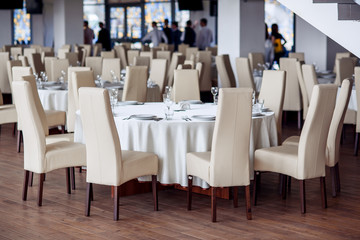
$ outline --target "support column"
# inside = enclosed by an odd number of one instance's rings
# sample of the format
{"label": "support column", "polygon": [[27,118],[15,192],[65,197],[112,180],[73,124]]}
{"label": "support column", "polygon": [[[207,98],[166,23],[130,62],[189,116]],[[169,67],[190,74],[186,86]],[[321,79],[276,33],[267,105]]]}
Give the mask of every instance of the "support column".
{"label": "support column", "polygon": [[3,45],[8,45],[12,44],[12,32],[13,34],[12,25],[12,17],[11,10],[0,10],[0,32],[3,34],[0,34],[0,47],[1,49]]}

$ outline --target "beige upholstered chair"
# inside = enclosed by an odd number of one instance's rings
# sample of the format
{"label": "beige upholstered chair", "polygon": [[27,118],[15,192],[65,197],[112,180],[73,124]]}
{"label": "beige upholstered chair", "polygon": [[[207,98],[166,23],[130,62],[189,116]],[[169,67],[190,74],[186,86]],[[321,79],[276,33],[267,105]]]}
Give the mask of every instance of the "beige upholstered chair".
{"label": "beige upholstered chair", "polygon": [[186,49],[190,47],[189,46],[188,44],[179,44],[178,47],[178,52],[185,56],[186,56]]}
{"label": "beige upholstered chair", "polygon": [[162,49],[162,51],[167,51],[168,49],[168,45],[170,44],[163,43],[159,43],[158,47]]}
{"label": "beige upholstered chair", "polygon": [[52,60],[51,63],[51,80],[53,81],[57,81],[62,75],[62,73],[60,72],[64,71],[65,73],[64,80],[66,83],[67,79],[67,72],[69,67],[69,63],[68,59],[58,59],[56,60]]}
{"label": "beige upholstered chair", "polygon": [[124,46],[126,50],[132,49],[131,48],[132,43],[130,42],[121,42],[120,46],[121,45]]}
{"label": "beige upholstered chair", "polygon": [[141,58],[142,57],[149,57],[150,59],[151,60],[155,58],[154,53],[155,52],[149,51],[144,51],[146,52],[142,51],[140,53]]}
{"label": "beige upholstered chair", "polygon": [[26,56],[18,56],[18,61],[19,59],[22,63],[22,66],[26,66],[24,67],[30,66],[28,59]]}
{"label": "beige upholstered chair", "polygon": [[115,58],[115,51],[113,50],[111,51],[102,51],[100,55],[101,57],[106,58]]}
{"label": "beige upholstered chair", "polygon": [[83,47],[86,51],[85,59],[86,57],[90,57],[91,53],[91,48],[93,47],[89,44],[80,44],[79,46]]}
{"label": "beige upholstered chair", "polygon": [[150,49],[149,45],[142,44],[141,48],[142,49],[140,50],[145,52],[146,51],[150,51]]}
{"label": "beige upholstered chair", "polygon": [[177,69],[179,70],[184,69],[192,69],[192,66],[189,64],[182,64],[178,65]]}
{"label": "beige upholstered chair", "polygon": [[79,60],[81,64],[81,66],[85,66],[85,62],[87,55],[87,49],[83,48],[81,50],[82,54],[81,55],[81,59],[79,54]]}
{"label": "beige upholstered chair", "polygon": [[114,220],[117,221],[119,217],[119,202],[120,186],[130,180],[137,178],[141,176],[152,175],[152,181],[154,205],[154,210],[158,211],[157,188],[158,157],[155,154],[142,152],[121,150],[120,142],[110,105],[109,95],[107,89],[93,88],[80,88],[80,107],[83,130],[86,141],[87,170],[86,179],[87,184],[86,211],[85,215],[90,216],[90,201],[92,193],[92,184],[98,184],[112,186],[114,187]]}
{"label": "beige upholstered chair", "polygon": [[68,59],[69,63],[69,65],[74,67],[77,66],[78,66],[79,58],[79,53],[75,52],[67,52],[69,53],[65,53],[65,58]]}
{"label": "beige upholstered chair", "polygon": [[137,56],[134,58],[134,62],[133,66],[144,66],[148,67],[149,70],[150,68],[150,66],[151,58],[147,56]]}
{"label": "beige upholstered chair", "polygon": [[[127,59],[128,65],[133,65],[134,63],[134,58],[138,56],[139,56],[140,52],[139,50],[128,50],[127,53]],[[126,67],[125,65],[124,67]]]}
{"label": "beige upholstered chair", "polygon": [[251,104],[252,94],[252,90],[240,88],[236,89],[225,89],[221,88],[219,94],[219,104],[217,110],[216,118],[212,142],[211,152],[205,152],[187,153],[186,158],[188,181],[188,210],[191,210],[192,180],[193,176],[198,177],[207,182],[211,187],[212,222],[216,222],[216,192],[219,187],[233,187],[234,199],[234,207],[237,207],[238,193],[238,186],[245,186],[246,204],[246,214],[248,221],[252,218],[251,214],[250,197],[249,153],[251,124],[252,120],[252,109]]}
{"label": "beige upholstered chair", "polygon": [[212,55],[213,56],[217,56],[218,54],[218,47],[216,46],[214,47],[206,47],[205,51],[206,49],[206,51],[210,51]]}
{"label": "beige upholstered chair", "polygon": [[55,56],[54,52],[43,52],[45,51],[41,52],[41,60],[44,65],[45,63],[45,57],[55,57]]}
{"label": "beige upholstered chair", "polygon": [[195,69],[195,61],[193,60],[186,60],[185,59],[184,64],[191,65],[191,69]]}
{"label": "beige upholstered chair", "polygon": [[303,109],[303,120],[307,119],[306,118],[307,113],[309,104],[309,97],[307,91],[303,74],[302,68],[302,64],[299,60],[298,62],[297,60],[296,65],[297,76],[301,92]]}
{"label": "beige upholstered chair", "polygon": [[236,82],[235,78],[230,62],[229,55],[225,54],[223,55],[216,56],[216,66],[220,77],[220,81],[218,85],[224,88],[235,87],[236,87]]}
{"label": "beige upholstered chair", "polygon": [[310,65],[304,64],[303,66],[302,64],[302,69],[303,77],[306,89],[309,102],[311,101],[312,91],[314,86],[318,84],[317,78],[314,65]]}
{"label": "beige upholstered chair", "polygon": [[[323,208],[327,207],[326,195],[325,178],[326,148],[329,128],[335,105],[337,86],[327,84],[325,85],[316,85],[313,90],[312,100],[310,104],[307,117],[303,127],[299,142],[299,147],[286,145],[274,147],[259,149],[255,151],[254,162],[254,169],[255,173],[254,184],[254,205],[256,205],[257,189],[257,183],[260,171],[267,171],[279,173],[298,179],[300,184],[301,212],[306,213],[305,194],[305,180],[320,177],[322,198],[322,204]],[[284,199],[286,195],[286,184],[283,184],[284,188],[283,195]]]}
{"label": "beige upholstered chair", "polygon": [[202,79],[203,71],[203,63],[199,62],[197,62],[195,68],[198,72],[199,76],[199,79]]}
{"label": "beige upholstered chair", "polygon": [[196,47],[188,47],[187,49],[186,47],[185,57],[186,55],[186,60],[190,60],[192,55],[195,54],[196,56],[196,53],[200,50]]}
{"label": "beige upholstered chair", "polygon": [[65,48],[60,48],[59,50],[58,48],[58,53],[57,57],[60,59],[66,59],[66,53],[69,53],[70,51],[69,49]]}
{"label": "beige upholstered chair", "polygon": [[[66,117],[66,121],[67,131],[70,132],[74,132],[76,114],[76,110],[78,109],[75,105],[75,101],[74,97],[75,95],[73,85],[74,80],[73,75],[73,73],[84,71],[90,72],[90,75],[94,73],[92,72],[90,67],[69,67],[68,70],[68,108]],[[88,79],[94,80],[94,79],[93,75]]]}
{"label": "beige upholstered chair", "polygon": [[105,58],[103,59],[102,68],[102,74],[101,76],[102,80],[106,80],[112,82],[113,80],[112,76],[110,72],[111,71],[113,71],[115,75],[119,80],[121,79],[120,76],[121,66],[120,61],[122,61],[118,58],[112,58],[107,59]]}
{"label": "beige upholstered chair", "polygon": [[339,52],[341,53],[336,53],[334,64],[333,72],[336,73],[337,69],[336,71],[336,60],[338,59],[345,58],[349,58],[351,57],[351,53],[349,52]]}
{"label": "beige upholstered chair", "polygon": [[159,47],[154,47],[150,49],[152,50],[151,51],[153,54],[153,59],[156,59],[157,57],[157,52],[159,51],[163,51],[163,49]]}
{"label": "beige upholstered chair", "polygon": [[[15,104],[17,105],[17,112],[20,117],[20,121],[24,119],[21,123],[23,127],[23,132],[25,145],[24,154],[24,167],[25,173],[24,178],[23,195],[22,199],[27,201],[27,193],[29,174],[30,172],[40,174],[39,181],[39,189],[37,202],[38,206],[42,206],[43,184],[45,174],[55,169],[66,168],[67,182],[67,192],[71,194],[70,181],[70,167],[86,165],[86,156],[85,147],[83,144],[66,141],[62,141],[50,144],[46,144],[45,136],[48,132],[47,123],[44,111],[39,111],[35,104],[33,92],[31,88],[31,83],[27,81],[15,81],[13,84]],[[34,76],[25,76],[23,80],[31,79],[35,84],[35,80]]]}
{"label": "beige upholstered chair", "polygon": [[196,53],[195,62],[201,62],[202,64],[202,74],[199,80],[200,91],[210,91],[212,86],[211,70],[212,60],[212,53],[209,51],[199,51]]}
{"label": "beige upholstered chair", "polygon": [[262,70],[264,69],[257,64],[259,64],[261,65],[265,63],[264,56],[264,55],[265,54],[261,53],[252,52],[248,54],[248,57],[250,62],[250,66],[252,73],[254,70],[255,69]]}
{"label": "beige upholstered chair", "polygon": [[301,61],[305,62],[305,60],[304,53],[302,52],[290,52],[289,54],[289,58],[295,58],[299,61]]}
{"label": "beige upholstered chair", "polygon": [[[342,130],[343,123],[346,111],[349,101],[351,93],[352,85],[352,81],[348,79],[343,80],[341,88],[340,93],[337,99],[334,111],[332,117],[327,139],[326,158],[326,166],[330,167],[331,176],[332,180],[332,196],[335,197],[340,190],[339,165],[340,155],[340,142]],[[300,138],[299,136],[293,136],[286,139],[283,143],[283,145],[287,145],[298,146]]]}
{"label": "beige upholstered chair", "polygon": [[186,69],[182,70],[175,70],[174,73],[174,81],[173,90],[171,95],[174,101],[178,102],[186,100],[200,100],[199,78],[199,75],[197,70],[193,69],[187,70],[189,69]]}
{"label": "beige upholstered chair", "polygon": [[86,60],[85,65],[86,67],[90,67],[93,71],[94,77],[95,79],[98,75],[100,76],[102,72],[102,57],[87,57]]}
{"label": "beige upholstered chair", "polygon": [[97,43],[93,45],[93,55],[91,56],[95,57],[100,56],[102,49],[102,45],[101,43]]}
{"label": "beige upholstered chair", "polygon": [[181,55],[177,53],[174,53],[172,56],[171,62],[168,71],[167,80],[167,84],[165,85],[171,86],[173,85],[174,77],[174,70],[176,70],[178,65],[181,64],[183,64],[185,60],[185,55]]}
{"label": "beige upholstered chair", "polygon": [[11,88],[9,84],[8,76],[7,71],[7,61],[9,61],[9,53],[7,52],[1,52],[0,55],[0,89],[1,89],[3,93],[11,93]]}
{"label": "beige upholstered chair", "polygon": [[157,59],[166,59],[168,64],[169,65],[170,65],[171,59],[171,53],[172,55],[171,51],[157,51]]}
{"label": "beige upholstered chair", "polygon": [[286,83],[287,85],[286,78],[286,72],[284,71],[265,70],[263,73],[263,77],[262,82],[260,93],[258,98],[264,100],[264,105],[274,112],[276,121],[277,128],[278,144],[280,145],[282,137],[282,116],[283,110],[282,112],[283,106],[285,93]]}
{"label": "beige upholstered chair", "polygon": [[55,81],[52,78],[51,74],[52,70],[52,66],[51,61],[59,59],[56,57],[45,57],[44,60],[45,71],[48,77],[48,81]]}
{"label": "beige upholstered chair", "polygon": [[153,59],[151,62],[151,69],[149,78],[150,78],[152,82],[156,83],[159,87],[160,91],[160,93],[163,93],[165,87],[165,83],[167,71],[167,68],[168,64],[166,59]]}
{"label": "beige upholstered chair", "polygon": [[249,58],[236,58],[235,61],[236,65],[236,69],[238,78],[238,83],[239,87],[244,88],[252,88],[254,92],[255,91],[256,91],[255,85],[252,72],[250,68]]}
{"label": "beige upholstered chair", "polygon": [[33,70],[33,72],[40,74],[40,72],[44,72],[45,71],[45,67],[41,60],[41,54],[39,53],[32,53],[34,54],[30,54],[29,58],[31,59],[30,64]]}
{"label": "beige upholstered chair", "polygon": [[13,80],[12,75],[12,67],[16,67],[16,66],[20,67],[22,66],[22,62],[19,60],[8,60],[7,63],[7,72],[10,88],[11,86],[11,84]]}
{"label": "beige upholstered chair", "polygon": [[79,89],[82,87],[96,87],[92,74],[93,74],[92,71],[80,71],[78,72],[74,72],[72,75],[73,79],[72,83],[73,93],[75,106],[76,112],[79,108],[80,110],[79,95]]}
{"label": "beige upholstered chair", "polygon": [[124,88],[122,97],[122,101],[135,101],[144,102],[146,101],[147,91],[148,69],[146,66],[134,66],[130,67],[126,67],[126,74]]}
{"label": "beige upholstered chair", "polygon": [[[357,97],[357,107],[358,111],[356,111],[356,134],[354,151],[354,155],[357,156],[358,154],[358,150],[360,134],[360,97]],[[356,95],[359,96],[360,96],[360,67],[356,67],[354,68],[355,76],[355,83]]]}
{"label": "beige upholstered chair", "polygon": [[[18,120],[18,119],[15,106],[14,104],[4,104],[3,102],[3,98],[2,93],[0,88],[0,134],[1,132],[1,125],[3,124],[12,123],[16,124]],[[14,125],[14,135],[15,133],[16,125]]]}
{"label": "beige upholstered chair", "polygon": [[342,81],[343,80],[347,78],[352,78],[352,76],[354,73],[354,65],[353,60],[350,56],[349,58],[341,58],[336,60],[336,65],[335,63],[336,71],[336,75],[335,84],[339,86],[340,86]]}
{"label": "beige upholstered chair", "polygon": [[302,120],[301,113],[302,107],[301,94],[297,75],[296,64],[297,60],[294,58],[280,58],[280,70],[286,71],[286,84],[284,102],[283,110],[286,111],[296,111],[298,114],[298,128],[300,129],[302,124]]}
{"label": "beige upholstered chair", "polygon": [[18,60],[18,56],[21,55],[19,56],[23,55],[22,52],[22,47],[11,47],[10,50],[10,54],[13,60]]}
{"label": "beige upholstered chair", "polygon": [[34,48],[24,48],[23,52],[24,52],[23,56],[27,57],[28,60],[30,65],[33,69],[34,72],[34,68],[33,64],[34,65],[32,61],[33,61],[32,56],[32,54],[36,53],[36,49]]}
{"label": "beige upholstered chair", "polygon": [[71,50],[71,44],[65,44],[61,46],[61,49],[66,49],[69,53]]}

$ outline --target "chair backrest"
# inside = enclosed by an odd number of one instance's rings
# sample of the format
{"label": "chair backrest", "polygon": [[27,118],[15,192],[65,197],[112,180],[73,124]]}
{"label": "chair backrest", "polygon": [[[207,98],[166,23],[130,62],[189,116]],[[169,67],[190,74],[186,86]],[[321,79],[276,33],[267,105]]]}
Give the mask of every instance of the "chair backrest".
{"label": "chair backrest", "polygon": [[162,49],[162,51],[167,51],[168,49],[168,44],[164,43],[159,43],[158,47]]}
{"label": "chair backrest", "polygon": [[14,83],[14,81],[18,81],[22,80],[22,77],[25,76],[32,75],[33,73],[32,69],[30,68],[32,67],[22,67],[18,66],[20,67],[14,66],[16,67],[12,67],[12,78]]}
{"label": "chair backrest", "polygon": [[[41,60],[44,65],[45,63],[45,57],[55,57],[55,56],[54,52],[43,52],[45,51],[41,52]],[[20,57],[19,60],[21,60]],[[27,62],[27,59],[26,60]],[[24,63],[23,64],[24,66]]]}
{"label": "chair backrest", "polygon": [[58,48],[58,53],[57,57],[60,59],[66,59],[66,53],[68,53],[71,51],[67,48],[60,48],[59,50]]}
{"label": "chair backrest", "polygon": [[134,64],[132,65],[137,66],[144,66],[148,67],[149,70],[150,68],[150,66],[151,58],[147,56],[138,56],[134,57]]}
{"label": "chair backrest", "polygon": [[62,45],[60,49],[66,49],[69,53],[71,50],[71,44],[65,44],[63,45]]}
{"label": "chair backrest", "polygon": [[233,71],[231,67],[229,56],[228,54],[226,54],[222,55],[216,56],[216,64],[217,70],[219,74],[220,78],[220,82],[219,86],[226,88],[232,87],[236,87],[236,83],[235,78]]}
{"label": "chair backrest", "polygon": [[195,69],[195,61],[193,60],[186,60],[185,59],[184,64],[191,65],[191,69]]}
{"label": "chair backrest", "polygon": [[121,42],[120,46],[121,45],[124,46],[126,50],[132,49],[131,48],[132,43],[130,42]]}
{"label": "chair backrest", "polygon": [[189,44],[179,44],[178,47],[178,52],[182,53],[182,55],[186,56],[186,49],[189,48]]}
{"label": "chair backrest", "polygon": [[337,69],[336,71],[336,60],[339,59],[343,58],[347,58],[351,57],[351,53],[349,52],[339,52],[341,53],[336,53],[334,64],[333,72],[336,73]]}
{"label": "chair backrest", "polygon": [[79,58],[81,63],[81,66],[85,66],[85,62],[87,55],[87,49],[83,48],[81,49],[82,55],[81,53],[81,58],[80,60],[80,56]]}
{"label": "chair backrest", "polygon": [[102,80],[106,80],[112,82],[113,80],[110,71],[113,71],[115,75],[120,81],[121,64],[121,60],[118,58],[107,58],[109,59],[104,58],[102,64],[102,74],[101,76]]}
{"label": "chair backrest", "polygon": [[52,71],[52,67],[51,62],[54,60],[59,59],[56,57],[45,57],[44,59],[45,71],[48,77],[48,81],[55,81],[53,80],[52,79],[51,73]]}
{"label": "chair backrest", "polygon": [[[45,126],[46,120],[45,113],[42,108],[38,109],[35,99],[34,92],[32,88],[32,82],[36,85],[34,76],[25,76],[22,81],[14,81],[12,84],[14,99],[16,106],[17,113],[21,122],[24,141],[24,169],[37,173],[44,173],[46,165],[45,158],[46,145],[45,140],[46,130],[47,132],[49,127]],[[26,121],[21,121],[22,119],[26,119]],[[38,111],[42,109],[42,111]]]}
{"label": "chair backrest", "polygon": [[41,54],[39,53],[34,53],[30,55],[30,58],[33,60],[29,61],[33,64],[31,66],[33,70],[33,72],[40,74],[40,72],[45,72],[45,67],[41,60]]}
{"label": "chair backrest", "polygon": [[296,176],[299,180],[317,177],[325,176],[326,150],[326,146],[330,124],[333,114],[338,86],[331,84],[322,84],[314,86],[306,120],[303,127],[300,137],[298,151],[298,159]]}
{"label": "chair backrest", "polygon": [[151,47],[151,51],[153,54],[153,58],[157,59],[155,58],[157,58],[157,53],[158,51],[162,51],[163,49],[160,47],[153,47],[152,49]]}
{"label": "chair backrest", "polygon": [[189,64],[182,64],[178,65],[177,69],[179,70],[184,69],[192,69],[192,66]]}
{"label": "chair backrest", "polygon": [[171,94],[172,98],[175,102],[179,102],[185,100],[200,100],[199,78],[199,75],[197,70],[193,69],[187,70],[189,69],[185,69],[183,70],[175,70],[174,73],[174,82],[173,89]]}
{"label": "chair backrest", "polygon": [[78,90],[82,87],[96,87],[94,80],[92,71],[79,71],[77,72],[73,72],[72,75],[72,84],[74,100],[75,105],[75,109],[78,110],[79,108],[79,94]]}
{"label": "chair backrest", "polygon": [[176,70],[178,65],[181,64],[183,64],[185,60],[185,56],[174,53],[172,56],[171,62],[168,71],[167,80],[167,84],[168,86],[172,86],[173,85],[174,77],[174,70]]}
{"label": "chair backrest", "polygon": [[69,63],[69,65],[74,67],[77,66],[78,66],[79,57],[79,53],[75,52],[67,52],[69,53],[65,53],[65,58],[68,59]]}
{"label": "chair backrest", "polygon": [[217,56],[218,54],[218,50],[217,46],[213,47],[206,47],[205,51],[206,49],[206,51],[210,51],[212,55],[213,56]]}
{"label": "chair backrest", "polygon": [[302,108],[301,96],[299,83],[298,80],[296,66],[296,61],[298,61],[294,58],[280,58],[280,70],[286,71],[286,85],[284,103],[283,110],[288,111],[300,111]]}
{"label": "chair backrest", "polygon": [[22,66],[22,62],[19,60],[8,60],[7,63],[7,72],[10,88],[13,80],[12,75],[12,67],[19,66],[17,67],[21,67]]}
{"label": "chair backrest", "polygon": [[195,68],[198,72],[199,76],[199,79],[201,79],[203,74],[203,63],[199,62],[197,62]]}
{"label": "chair backrest", "polygon": [[154,56],[154,52],[150,51],[144,51],[146,52],[142,51],[140,53],[141,58],[142,57],[149,57],[151,59],[156,58]]}
{"label": "chair backrest", "polygon": [[212,60],[212,55],[211,51],[199,51],[196,53],[195,62],[201,62],[202,64],[202,74],[199,80],[200,91],[210,91],[212,86],[211,68]]}
{"label": "chair backrest", "polygon": [[219,99],[214,130],[212,142],[210,166],[209,172],[210,174],[210,185],[213,187],[228,186],[242,186],[250,184],[249,149],[250,147],[250,137],[252,118],[252,107],[251,103],[253,90],[248,88],[225,89],[221,88],[219,92]]}
{"label": "chair backrest", "polygon": [[22,47],[11,47],[10,50],[10,55],[12,56],[13,60],[18,60],[18,56],[21,55],[19,56],[23,55],[22,52]]}
{"label": "chair backrest", "polygon": [[9,53],[7,52],[0,52],[0,89],[1,89],[3,93],[11,93],[11,89],[9,83],[7,72],[7,61],[9,61]]}
{"label": "chair backrest", "polygon": [[[356,67],[354,68],[355,80],[355,86],[356,96],[360,96],[360,67]],[[360,131],[360,97],[357,97],[356,99],[357,103],[356,101],[358,111],[356,111],[356,132],[359,133]]]}
{"label": "chair backrest", "polygon": [[264,100],[264,105],[274,112],[277,125],[278,140],[278,144],[281,145],[282,133],[282,118],[283,106],[285,93],[286,83],[287,85],[286,78],[286,72],[284,71],[265,70],[263,73],[263,77],[262,82],[259,98]]}
{"label": "chair backrest", "polygon": [[91,53],[91,47],[93,47],[89,44],[80,44],[80,46],[84,48],[85,50],[86,48],[86,54],[85,58],[88,57],[90,57]]}
{"label": "chair backrest", "polygon": [[[73,84],[73,73],[76,72],[84,71],[88,71],[92,74],[91,68],[87,67],[69,67],[68,70],[68,107],[66,116],[67,124],[67,128],[68,132],[74,132],[75,122],[75,115],[77,108],[76,110],[75,104]],[[90,79],[94,80],[92,75]]]}
{"label": "chair backrest", "polygon": [[57,59],[51,61],[51,80],[53,81],[57,81],[58,79],[58,78],[62,76],[61,72],[64,71],[65,73],[64,80],[66,83],[67,79],[67,72],[69,67],[69,63],[68,59]]}
{"label": "chair backrest", "polygon": [[102,51],[100,55],[101,57],[106,58],[115,58],[115,51],[113,50],[109,51]]}
{"label": "chair backrest", "polygon": [[85,66],[87,67],[91,67],[92,71],[93,70],[94,77],[95,79],[97,75],[101,75],[102,69],[102,57],[87,57],[86,59]]}
{"label": "chair backrest", "polygon": [[26,56],[19,56],[18,59],[19,60],[22,62],[22,66],[30,66],[28,59]]}
{"label": "chair backrest", "polygon": [[336,100],[336,103],[333,115],[331,121],[328,135],[327,140],[327,152],[326,165],[333,168],[340,158],[340,141],[342,132],[343,124],[351,93],[352,89],[352,80],[348,79],[344,79],[341,86],[340,92]]}
{"label": "chair backrest", "polygon": [[24,52],[23,56],[27,57],[27,58],[29,62],[30,66],[32,66],[34,72],[35,70],[33,64],[32,54],[35,53],[36,53],[36,49],[34,48],[24,48],[23,52]]}
{"label": "chair backrest", "polygon": [[318,84],[316,74],[314,65],[310,65],[304,64],[303,63],[302,68],[303,77],[305,85],[309,104],[311,101],[312,91],[314,86]]}
{"label": "chair backrest", "polygon": [[347,58],[343,57],[344,58],[337,59],[336,62],[335,67],[336,65],[336,75],[335,84],[339,86],[340,86],[342,81],[347,78],[352,78],[352,76],[354,73],[354,65],[353,60],[351,57]]}
{"label": "chair backrest", "polygon": [[301,92],[303,109],[303,119],[305,120],[307,114],[309,103],[309,98],[306,87],[303,75],[302,66],[302,62],[297,60],[296,65],[297,76]]}
{"label": "chair backrest", "polygon": [[142,44],[141,49],[141,51],[150,51],[150,49],[149,45]]}
{"label": "chair backrest", "polygon": [[87,169],[86,182],[116,186],[120,185],[122,165],[121,151],[120,142],[110,105],[109,95],[107,89],[97,88],[81,88],[79,91],[79,98],[82,124],[84,135],[86,142]]}
{"label": "chair backrest", "polygon": [[254,90],[252,91],[256,91],[255,85],[252,72],[250,68],[250,63],[248,58],[236,58],[235,61],[236,65],[236,69],[238,78],[238,87],[243,88],[251,88]]}
{"label": "chair backrest", "polygon": [[186,54],[185,52],[186,60],[190,60],[191,59],[191,55],[193,54],[197,55],[195,54],[200,50],[196,47],[190,47],[186,48]]}
{"label": "chair backrest", "polygon": [[251,52],[253,53],[249,53],[248,56],[250,62],[250,66],[252,73],[254,70],[255,69],[262,70],[264,69],[257,64],[261,64],[261,65],[265,63],[264,56],[264,54],[262,53]]}
{"label": "chair backrest", "polygon": [[304,52],[290,52],[289,54],[289,58],[295,58],[299,61],[303,61],[304,62],[305,60],[304,56]]}
{"label": "chair backrest", "polygon": [[167,60],[165,59],[153,59],[151,62],[151,66],[150,77],[151,81],[155,83],[159,86],[160,90],[160,93],[163,93],[165,87],[165,83],[167,71]]}
{"label": "chair backrest", "polygon": [[126,67],[126,74],[123,94],[122,97],[122,101],[135,101],[144,102],[146,101],[147,87],[148,71],[148,67],[144,66],[133,66],[129,67],[130,66]]}
{"label": "chair backrest", "polygon": [[99,56],[102,50],[102,44],[100,43],[96,43],[93,47],[93,55],[91,55],[95,57]]}
{"label": "chair backrest", "polygon": [[[139,56],[140,52],[139,50],[128,50],[127,53],[127,60],[128,66],[131,65],[135,64],[134,63],[134,58],[137,56]],[[126,67],[125,65],[124,67]]]}
{"label": "chair backrest", "polygon": [[170,65],[171,57],[171,51],[157,51],[157,59],[166,59],[168,64],[169,65]]}

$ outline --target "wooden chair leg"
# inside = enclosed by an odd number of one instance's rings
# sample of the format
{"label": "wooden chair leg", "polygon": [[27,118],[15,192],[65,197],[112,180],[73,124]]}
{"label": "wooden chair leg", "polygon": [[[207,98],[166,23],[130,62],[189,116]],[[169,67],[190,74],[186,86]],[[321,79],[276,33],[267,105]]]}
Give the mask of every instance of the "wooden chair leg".
{"label": "wooden chair leg", "polygon": [[64,134],[65,132],[65,125],[61,125],[61,133]]}
{"label": "wooden chair leg", "polygon": [[321,192],[322,208],[327,208],[327,201],[326,190],[325,177],[320,177]]}
{"label": "wooden chair leg", "polygon": [[71,194],[71,188],[70,184],[71,186],[70,175],[70,167],[69,167],[65,169],[66,173],[66,181],[67,193],[70,194]]}
{"label": "wooden chair leg", "polygon": [[86,201],[85,216],[90,216],[91,199],[92,189],[92,183],[87,183],[86,197]]}
{"label": "wooden chair leg", "polygon": [[157,175],[152,175],[152,189],[153,195],[154,207],[154,211],[158,211],[158,198],[157,183]]}
{"label": "wooden chair leg", "polygon": [[301,213],[303,213],[303,215],[306,211],[306,205],[305,190],[305,180],[299,180],[300,192],[301,208]]}
{"label": "wooden chair leg", "polygon": [[253,190],[253,205],[256,206],[257,204],[257,197],[258,185],[258,181],[260,177],[260,172],[254,172]]}
{"label": "wooden chair leg", "polygon": [[354,156],[358,156],[358,152],[359,142],[359,135],[360,133],[356,133],[355,139],[354,152]]}
{"label": "wooden chair leg", "polygon": [[191,211],[189,210],[191,210],[192,200],[192,184],[193,176],[189,175],[188,178],[188,184],[187,199],[187,210]]}
{"label": "wooden chair leg", "polygon": [[93,186],[91,183],[90,188],[90,200],[93,201],[94,201],[94,195]]}
{"label": "wooden chair leg", "polygon": [[27,200],[28,185],[29,177],[29,172],[30,171],[26,170],[24,172],[24,180],[23,189],[22,200],[25,201]]}
{"label": "wooden chair leg", "polygon": [[33,185],[33,179],[34,173],[32,172],[30,172],[29,177],[28,186],[32,187]]}
{"label": "wooden chair leg", "polygon": [[82,173],[82,166],[80,166],[79,169],[79,173]]}
{"label": "wooden chair leg", "polygon": [[114,186],[114,221],[117,221],[119,218],[119,200],[120,190],[120,186]]}
{"label": "wooden chair leg", "polygon": [[71,180],[72,190],[75,190],[76,186],[75,181],[75,169],[76,168],[72,167],[70,169],[71,173],[70,171],[71,175],[69,176],[71,176]]}
{"label": "wooden chair leg", "polygon": [[282,174],[282,199],[286,199],[287,191],[287,175]]}
{"label": "wooden chair leg", "polygon": [[15,136],[17,128],[17,123],[14,123],[13,126],[13,136]]}
{"label": "wooden chair leg", "polygon": [[288,185],[288,189],[287,187],[288,190],[288,193],[292,192],[291,191],[291,185],[292,181],[291,176],[288,176],[288,182],[287,180]]}
{"label": "wooden chair leg", "polygon": [[216,222],[216,194],[217,188],[215,187],[211,187],[211,214],[212,222]]}
{"label": "wooden chair leg", "polygon": [[252,218],[251,206],[250,193],[250,186],[248,185],[249,186],[245,186],[245,192],[246,208],[246,216],[248,220],[251,220]]}
{"label": "wooden chair leg", "polygon": [[234,208],[237,208],[238,206],[238,187],[236,186],[231,188],[233,189],[233,202]]}
{"label": "wooden chair leg", "polygon": [[301,114],[302,116],[301,111],[302,110],[298,111],[297,118],[298,116],[298,129],[301,129],[302,127],[302,118]]}
{"label": "wooden chair leg", "polygon": [[339,168],[339,164],[338,162],[335,166],[335,170],[336,182],[336,190],[339,194],[341,188],[340,183],[340,177]]}
{"label": "wooden chair leg", "polygon": [[39,184],[38,199],[38,206],[42,206],[43,190],[44,174],[45,173],[41,173],[39,176]]}
{"label": "wooden chair leg", "polygon": [[336,197],[336,178],[335,167],[330,167],[330,173],[332,185],[332,197]]}
{"label": "wooden chair leg", "polygon": [[22,135],[22,131],[18,131],[17,140],[17,152],[20,153],[21,149]]}

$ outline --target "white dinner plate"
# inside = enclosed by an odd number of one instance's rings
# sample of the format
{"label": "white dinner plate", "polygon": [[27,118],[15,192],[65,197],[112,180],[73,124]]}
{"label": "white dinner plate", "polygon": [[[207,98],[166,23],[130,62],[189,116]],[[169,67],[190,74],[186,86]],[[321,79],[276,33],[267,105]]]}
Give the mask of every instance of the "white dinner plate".
{"label": "white dinner plate", "polygon": [[136,105],[139,103],[136,101],[121,101],[116,104],[121,106],[122,105]]}
{"label": "white dinner plate", "polygon": [[194,115],[190,118],[198,119],[196,120],[211,121],[215,121],[216,117],[213,115]]}
{"label": "white dinner plate", "polygon": [[196,104],[203,104],[203,102],[199,100],[186,100],[184,101],[179,102],[181,103]]}
{"label": "white dinner plate", "polygon": [[131,115],[130,117],[131,119],[144,120],[152,120],[157,118],[157,116],[148,114],[139,114],[137,115]]}
{"label": "white dinner plate", "polygon": [[51,90],[61,90],[62,88],[61,84],[60,86],[47,86],[46,89]]}
{"label": "white dinner plate", "polygon": [[252,113],[252,117],[259,117],[264,116],[262,113]]}
{"label": "white dinner plate", "polygon": [[41,84],[44,86],[53,86],[59,84],[59,83],[52,81],[48,82],[42,82]]}

